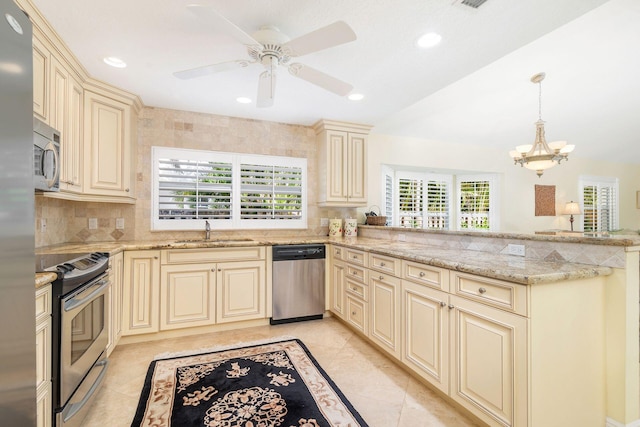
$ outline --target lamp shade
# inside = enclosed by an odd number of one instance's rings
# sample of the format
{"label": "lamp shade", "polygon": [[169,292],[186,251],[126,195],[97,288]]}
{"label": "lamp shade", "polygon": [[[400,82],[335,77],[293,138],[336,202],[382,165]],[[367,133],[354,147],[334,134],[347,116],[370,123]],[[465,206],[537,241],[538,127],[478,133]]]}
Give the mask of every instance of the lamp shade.
{"label": "lamp shade", "polygon": [[579,203],[571,201],[566,203],[564,211],[564,214],[569,215],[577,215],[581,214],[580,206]]}

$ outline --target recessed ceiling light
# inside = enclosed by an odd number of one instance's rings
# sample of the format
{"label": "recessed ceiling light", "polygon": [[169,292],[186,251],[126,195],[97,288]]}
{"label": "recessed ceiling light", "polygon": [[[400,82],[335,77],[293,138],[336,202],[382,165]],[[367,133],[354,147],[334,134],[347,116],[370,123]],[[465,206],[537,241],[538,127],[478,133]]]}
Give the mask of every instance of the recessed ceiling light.
{"label": "recessed ceiling light", "polygon": [[103,60],[105,63],[113,67],[120,68],[124,68],[128,65],[121,59],[116,57],[105,57]]}
{"label": "recessed ceiling light", "polygon": [[252,100],[250,98],[246,97],[239,97],[235,100],[239,103],[244,104],[248,104],[252,102]]}
{"label": "recessed ceiling light", "polygon": [[418,47],[423,48],[429,48],[435,46],[441,42],[442,36],[434,32],[430,32],[423,35],[418,39],[416,43]]}
{"label": "recessed ceiling light", "polygon": [[350,94],[348,97],[349,100],[354,101],[359,101],[363,99],[364,97],[364,95],[359,93],[353,93],[355,94]]}

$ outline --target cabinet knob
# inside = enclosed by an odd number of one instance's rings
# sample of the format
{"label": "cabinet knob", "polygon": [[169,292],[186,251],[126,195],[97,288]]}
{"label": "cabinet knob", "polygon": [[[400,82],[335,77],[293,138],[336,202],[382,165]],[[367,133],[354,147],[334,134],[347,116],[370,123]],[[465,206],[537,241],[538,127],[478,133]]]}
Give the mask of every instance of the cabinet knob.
{"label": "cabinet knob", "polygon": [[357,291],[357,288],[355,287],[350,288],[354,291]]}
{"label": "cabinet knob", "polygon": [[336,254],[340,255],[342,253],[340,252],[342,251],[338,250],[337,249]]}
{"label": "cabinet knob", "polygon": [[212,268],[211,270],[212,272],[216,272],[216,268]]}
{"label": "cabinet knob", "polygon": [[447,305],[446,302],[442,301],[441,300],[440,305],[441,307],[445,307]]}
{"label": "cabinet knob", "polygon": [[357,255],[352,255],[354,256],[351,258],[356,259],[358,258]]}
{"label": "cabinet knob", "polygon": [[385,265],[384,261],[383,263],[382,261],[380,264],[381,267],[384,267]]}
{"label": "cabinet knob", "polygon": [[351,315],[355,316],[356,314],[356,312],[351,312]]}
{"label": "cabinet knob", "polygon": [[485,288],[481,287],[478,289],[478,291],[481,295],[482,294],[486,293],[487,291]]}
{"label": "cabinet knob", "polygon": [[220,272],[224,271],[220,268],[216,271]]}
{"label": "cabinet knob", "polygon": [[384,276],[380,275],[379,278],[379,280],[384,280]]}
{"label": "cabinet knob", "polygon": [[129,192],[130,190],[131,189],[127,188],[126,187],[125,192]]}
{"label": "cabinet knob", "polygon": [[425,275],[425,273],[424,272],[420,272],[419,275],[420,277],[424,277]]}
{"label": "cabinet knob", "polygon": [[451,311],[451,309],[455,308],[454,305],[450,304],[449,305],[448,307]]}
{"label": "cabinet knob", "polygon": [[157,259],[158,259],[158,256],[155,256],[152,258]]}
{"label": "cabinet knob", "polygon": [[353,271],[352,274],[353,275],[357,276],[357,272],[355,271]]}

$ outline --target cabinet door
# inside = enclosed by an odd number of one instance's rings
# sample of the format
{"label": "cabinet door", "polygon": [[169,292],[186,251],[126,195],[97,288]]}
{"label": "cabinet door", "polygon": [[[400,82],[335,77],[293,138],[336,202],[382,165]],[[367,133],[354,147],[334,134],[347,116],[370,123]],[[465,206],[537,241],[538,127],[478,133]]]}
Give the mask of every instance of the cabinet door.
{"label": "cabinet door", "polygon": [[160,330],[166,330],[184,328],[188,327],[210,325],[215,323],[215,291],[216,269],[213,263],[203,264],[169,265],[161,267]]}
{"label": "cabinet door", "polygon": [[85,193],[99,195],[131,197],[130,190],[131,159],[130,122],[131,115],[130,106],[104,96],[86,90],[84,99],[85,117],[84,125],[85,129]]}
{"label": "cabinet door", "polygon": [[346,319],[349,323],[366,336],[368,333],[368,304],[361,299],[348,294],[346,296]]}
{"label": "cabinet door", "polygon": [[66,133],[65,125],[66,121],[66,110],[68,91],[68,81],[69,77],[67,71],[61,63],[53,56],[51,56],[50,81],[50,94],[49,98],[50,102],[49,109],[49,123],[52,127],[60,132],[61,136],[61,143],[64,144]]}
{"label": "cabinet door", "polygon": [[266,277],[264,261],[247,261],[239,262],[217,263],[217,322],[221,323],[266,318]]}
{"label": "cabinet door", "polygon": [[148,251],[128,251],[124,253],[123,316],[122,321],[123,335],[132,335],[158,332],[159,328],[159,290],[160,286],[159,279],[160,272],[159,263],[160,252],[153,250]]}
{"label": "cabinet door", "polygon": [[[455,296],[451,296],[450,338],[452,342],[451,349],[451,385],[450,396],[463,406],[470,410],[488,423],[509,426],[527,425],[527,319],[523,317]],[[513,402],[525,402],[517,405]]]}
{"label": "cabinet door", "polygon": [[396,357],[400,359],[400,320],[399,315],[400,303],[399,298],[400,286],[400,279],[374,272],[370,272],[369,286],[370,290],[370,338],[384,349]]}
{"label": "cabinet door", "polygon": [[79,81],[70,73],[67,80],[66,119],[61,144],[61,160],[60,187],[62,191],[81,193],[83,189],[82,184],[82,160],[83,150],[82,146],[83,130],[83,117],[84,111],[83,88]]}
{"label": "cabinet door", "polygon": [[345,266],[343,263],[334,261],[331,266],[330,287],[330,310],[336,315],[341,318],[344,318],[345,314],[344,308],[345,300]]}
{"label": "cabinet door", "polygon": [[48,123],[49,106],[48,102],[49,98],[49,74],[51,55],[49,49],[36,37],[36,31],[34,31],[33,42],[33,105],[34,115],[43,121]]}
{"label": "cabinet door", "polygon": [[366,164],[367,160],[366,153],[366,144],[367,136],[362,134],[358,134],[348,133],[348,143],[347,147],[348,153],[347,160],[348,158],[347,179],[348,183],[347,198],[350,203],[365,204],[367,201],[367,169]]}
{"label": "cabinet door", "polygon": [[422,285],[402,280],[402,361],[415,372],[445,393],[449,391],[449,322],[448,295],[444,292],[435,290]]}
{"label": "cabinet door", "polygon": [[347,201],[348,191],[348,175],[347,177],[348,157],[347,143],[348,135],[346,132],[336,131],[327,131],[328,146],[327,161],[327,177],[328,181],[327,186],[327,201]]}
{"label": "cabinet door", "polygon": [[109,275],[110,285],[108,293],[108,303],[107,308],[108,312],[107,321],[109,334],[109,339],[107,347],[107,356],[111,353],[117,344],[122,332],[121,322],[122,308],[122,283],[123,253],[118,254],[110,257],[109,266],[111,271]]}
{"label": "cabinet door", "polygon": [[51,387],[52,387],[50,382],[44,386],[37,389],[36,402],[36,427],[51,427],[52,423],[52,418]]}

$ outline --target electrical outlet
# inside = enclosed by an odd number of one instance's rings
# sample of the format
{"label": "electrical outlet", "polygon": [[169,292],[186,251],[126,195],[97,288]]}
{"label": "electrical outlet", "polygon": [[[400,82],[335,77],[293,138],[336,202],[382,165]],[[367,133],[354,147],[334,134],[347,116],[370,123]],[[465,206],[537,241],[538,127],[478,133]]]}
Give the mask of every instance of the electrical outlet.
{"label": "electrical outlet", "polygon": [[398,241],[402,241],[402,242],[406,241],[406,235],[404,234],[398,234]]}
{"label": "electrical outlet", "polygon": [[116,229],[121,230],[125,228],[125,225],[124,218],[116,218],[116,226],[115,224]]}
{"label": "electrical outlet", "polygon": [[329,224],[329,219],[327,218],[321,218],[320,221],[320,226],[328,226]]}
{"label": "electrical outlet", "polygon": [[45,218],[41,218],[40,221],[40,231],[41,233],[45,233],[46,231],[47,223]]}
{"label": "electrical outlet", "polygon": [[98,222],[97,218],[89,218],[88,221],[88,227],[90,230],[94,230],[98,228]]}
{"label": "electrical outlet", "polygon": [[524,257],[525,255],[525,245],[509,244],[508,247],[508,253],[511,255],[520,256]]}

